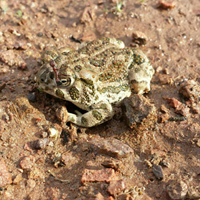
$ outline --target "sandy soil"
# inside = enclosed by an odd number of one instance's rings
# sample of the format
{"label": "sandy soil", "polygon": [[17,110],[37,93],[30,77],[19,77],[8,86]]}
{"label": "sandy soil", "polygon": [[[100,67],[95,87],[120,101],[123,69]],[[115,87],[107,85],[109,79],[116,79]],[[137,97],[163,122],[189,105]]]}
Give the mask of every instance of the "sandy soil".
{"label": "sandy soil", "polygon": [[[46,199],[144,199],[200,199],[200,114],[199,110],[200,38],[200,5],[198,0],[174,0],[167,10],[165,7],[158,8],[158,0],[125,0],[121,4],[114,0],[95,0],[83,1],[61,0],[57,1],[37,0],[13,0],[7,1],[1,0],[0,5],[0,151],[1,155],[0,164],[0,199],[29,199],[33,200]],[[113,119],[99,126],[87,129],[71,127],[65,129],[56,116],[56,108],[60,105],[65,105],[68,109],[72,105],[37,90],[34,77],[41,64],[41,54],[45,47],[49,46],[78,48],[80,41],[97,39],[104,36],[117,38],[121,40],[128,46],[135,46],[142,49],[150,60],[156,72],[151,83],[151,92],[144,96],[156,107],[158,119],[152,127],[146,127],[141,131],[128,127],[120,109]],[[134,152],[122,158],[108,153],[109,146],[104,153],[93,149],[91,143],[85,142],[100,135],[102,140],[115,139],[128,145]],[[85,169],[96,170],[112,169],[115,179],[124,181],[116,184],[107,177],[103,180],[83,181]],[[138,41],[134,41],[132,34],[140,30],[139,37],[145,33],[146,44],[138,46]],[[101,165],[106,161],[112,163]],[[188,80],[196,81],[191,84]]]}

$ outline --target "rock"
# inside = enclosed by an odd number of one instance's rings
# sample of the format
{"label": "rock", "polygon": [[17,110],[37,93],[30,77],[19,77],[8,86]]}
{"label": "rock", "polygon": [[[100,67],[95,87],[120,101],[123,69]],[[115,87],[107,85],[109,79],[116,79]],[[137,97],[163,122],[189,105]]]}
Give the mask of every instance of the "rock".
{"label": "rock", "polygon": [[[131,194],[122,194],[118,196],[117,195],[117,200],[134,200],[133,195]],[[136,198],[136,200],[137,200],[137,199]]]}
{"label": "rock", "polygon": [[153,173],[158,180],[163,180],[164,176],[162,168],[160,165],[153,165],[152,169],[153,171]]}
{"label": "rock", "polygon": [[98,0],[97,4],[100,5],[104,4],[104,0]]}
{"label": "rock", "polygon": [[159,74],[158,79],[159,77],[159,81],[161,85],[164,85],[172,83],[172,79],[169,75],[165,74]]}
{"label": "rock", "polygon": [[182,115],[186,117],[188,117],[189,113],[189,108],[187,106],[176,99],[174,98],[167,98],[167,100],[170,104],[171,107],[175,108],[175,112]]}
{"label": "rock", "polygon": [[52,187],[48,187],[50,188],[46,188],[45,192],[46,190],[46,199],[59,200],[60,198],[60,190],[58,188]]}
{"label": "rock", "polygon": [[92,5],[87,7],[86,7],[83,12],[81,17],[80,20],[81,23],[87,23],[95,20],[96,16],[95,11],[97,8],[97,6],[96,5]]}
{"label": "rock", "polygon": [[30,200],[38,200],[42,199],[43,195],[41,192],[41,188],[44,189],[41,185],[36,185],[31,192],[27,195],[27,199]]}
{"label": "rock", "polygon": [[56,110],[56,117],[57,117],[59,121],[64,122],[64,123],[67,122],[68,116],[68,112],[65,106],[59,106]]}
{"label": "rock", "polygon": [[29,47],[28,46],[26,42],[26,41],[17,41],[16,43],[15,41],[14,47],[13,45],[14,49],[19,50],[25,50]]}
{"label": "rock", "polygon": [[6,83],[5,82],[1,82],[0,80],[0,92],[6,87]]}
{"label": "rock", "polygon": [[172,9],[176,6],[176,2],[174,1],[168,1],[168,2],[164,0],[160,0],[157,6],[158,8],[163,9]]}
{"label": "rock", "polygon": [[20,162],[20,167],[23,169],[30,170],[33,166],[35,162],[35,157],[31,155],[28,156],[23,158]]}
{"label": "rock", "polygon": [[42,32],[38,32],[37,35],[37,37],[43,37],[43,33]]}
{"label": "rock", "polygon": [[92,41],[97,39],[97,37],[95,33],[91,32],[85,32],[87,33],[83,33],[81,37],[78,39],[82,42],[87,41]]}
{"label": "rock", "polygon": [[115,196],[120,193],[124,190],[125,190],[126,186],[125,182],[123,181],[125,180],[117,180],[115,181],[111,181],[107,189],[107,190],[111,195]]}
{"label": "rock", "polygon": [[21,173],[17,175],[13,180],[13,184],[18,184],[22,179],[22,174]]}
{"label": "rock", "polygon": [[126,144],[125,144],[119,140],[113,138],[109,139],[105,139],[100,137],[101,136],[93,136],[89,138],[88,137],[88,142],[91,146],[91,148],[95,151],[96,151],[101,154],[105,154],[113,157],[120,158],[128,157],[129,155],[133,153],[133,149],[131,148]]}
{"label": "rock", "polygon": [[68,133],[70,137],[71,141],[72,142],[76,141],[78,136],[77,131],[77,127],[72,124],[70,124],[70,129],[68,129]]}
{"label": "rock", "polygon": [[200,194],[199,190],[198,192],[196,188],[192,187],[191,186],[188,190],[186,197],[186,199],[193,200],[199,200],[200,198]]}
{"label": "rock", "polygon": [[11,175],[8,171],[6,164],[3,158],[0,158],[0,187],[3,187],[7,185],[12,183]]}
{"label": "rock", "polygon": [[11,71],[9,67],[10,66],[5,65],[7,64],[2,64],[0,68],[0,74],[5,74]]}
{"label": "rock", "polygon": [[169,120],[170,117],[168,113],[164,113],[166,114],[162,114],[157,118],[159,118],[159,122],[162,123],[168,120]]}
{"label": "rock", "polygon": [[33,152],[33,150],[32,146],[30,142],[28,142],[24,144],[24,150],[26,150],[30,152]]}
{"label": "rock", "polygon": [[47,138],[48,137],[48,133],[45,131],[41,131],[40,136],[43,138]]}
{"label": "rock", "polygon": [[190,111],[189,107],[185,106],[187,105],[182,104],[182,106],[175,110],[175,112],[182,115],[183,116],[188,117],[190,115]]}
{"label": "rock", "polygon": [[114,170],[115,169],[107,168],[106,169],[96,170],[88,169],[84,169],[83,174],[81,180],[82,183],[89,182],[104,182],[102,181],[109,182],[117,179],[116,174]]}
{"label": "rock", "polygon": [[192,80],[187,80],[183,81],[180,85],[179,93],[183,95],[184,97],[188,98],[192,98],[192,97],[197,100],[199,100],[200,94],[200,87],[198,83],[196,81]]}
{"label": "rock", "polygon": [[185,97],[186,98],[190,100],[186,102],[193,112],[198,114],[199,112],[200,114],[200,88],[199,84],[196,81],[192,80],[187,80],[183,81],[180,85],[179,93]]}
{"label": "rock", "polygon": [[200,147],[200,139],[198,139],[196,143],[197,146]]}
{"label": "rock", "polygon": [[122,107],[126,122],[130,128],[132,128],[138,131],[142,131],[146,129],[149,129],[154,126],[154,125],[157,121],[157,114],[155,106],[150,103],[144,96],[135,94],[128,98],[125,98],[123,102],[123,107]]}
{"label": "rock", "polygon": [[168,113],[169,111],[168,107],[167,109],[166,107],[163,103],[160,108],[160,110],[164,113]]}
{"label": "rock", "polygon": [[35,92],[31,92],[33,93],[29,92],[27,96],[28,100],[31,102],[35,102],[36,100],[36,96]]}
{"label": "rock", "polygon": [[42,138],[44,139],[39,139],[35,141],[34,142],[33,147],[34,145],[34,149],[45,149],[46,147],[49,143],[49,139],[47,138]]}
{"label": "rock", "polygon": [[165,159],[161,160],[159,164],[164,167],[170,168],[168,167],[170,167],[170,163],[169,163],[168,159]]}
{"label": "rock", "polygon": [[47,130],[48,134],[49,132],[49,137],[52,138],[58,139],[56,138],[60,137],[60,135],[62,131],[62,127],[55,123],[53,125],[48,127]]}
{"label": "rock", "polygon": [[169,195],[171,199],[175,200],[184,199],[188,191],[188,188],[186,183],[185,183],[181,180],[171,180],[168,185],[167,188],[168,195]]}
{"label": "rock", "polygon": [[5,40],[4,39],[3,33],[0,31],[0,43],[4,43]]}
{"label": "rock", "polygon": [[115,170],[116,171],[120,170],[119,169],[119,162],[118,161],[108,160],[109,161],[105,161],[102,163],[102,167],[103,166],[107,168],[111,168]]}
{"label": "rock", "polygon": [[6,122],[7,124],[9,120],[9,117],[7,113],[4,113],[2,116],[2,120]]}
{"label": "rock", "polygon": [[3,0],[0,2],[0,7],[3,11],[4,10],[8,9],[8,5],[7,1],[3,1]]}
{"label": "rock", "polygon": [[40,170],[41,169],[34,167],[36,168],[32,168],[28,175],[28,178],[31,179],[37,180],[38,179],[44,179],[45,177],[45,176],[44,172]]}
{"label": "rock", "polygon": [[67,152],[63,153],[61,157],[61,161],[65,164],[68,169],[71,169],[73,165],[79,162],[79,158],[76,157],[72,155],[74,153],[70,152]]}
{"label": "rock", "polygon": [[158,120],[161,124],[162,123],[166,121],[170,118],[169,113],[169,109],[167,108],[166,107],[163,103],[160,108],[160,110],[165,114],[161,114],[158,116]]}
{"label": "rock", "polygon": [[103,195],[99,192],[95,195],[95,196],[94,200],[105,200]]}
{"label": "rock", "polygon": [[32,190],[36,185],[36,181],[32,180],[33,179],[28,179],[26,183],[26,187],[30,190]]}
{"label": "rock", "polygon": [[158,154],[160,153],[158,152],[159,153],[154,153],[151,155],[151,159],[150,160],[151,164],[155,165],[159,165],[160,161],[162,160],[162,156]]}
{"label": "rock", "polygon": [[139,45],[145,45],[146,44],[148,39],[146,35],[142,32],[138,31],[136,31],[132,33],[133,42],[134,42]]}
{"label": "rock", "polygon": [[175,108],[176,109],[181,106],[182,103],[176,99],[174,98],[167,98],[167,100],[171,107]]}

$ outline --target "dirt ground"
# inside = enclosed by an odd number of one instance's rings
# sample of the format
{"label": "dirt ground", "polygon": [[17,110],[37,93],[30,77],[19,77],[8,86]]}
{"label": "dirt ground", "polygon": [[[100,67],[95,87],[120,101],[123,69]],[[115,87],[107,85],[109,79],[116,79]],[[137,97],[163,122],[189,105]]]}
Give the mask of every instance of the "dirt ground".
{"label": "dirt ground", "polygon": [[[90,199],[125,199],[130,200],[147,199],[200,199],[200,112],[199,101],[200,91],[199,87],[200,81],[200,5],[199,0],[175,0],[168,5],[165,3],[159,4],[158,0],[125,0],[120,3],[114,0],[61,0],[57,1],[37,0],[13,0],[7,1],[1,0],[0,5],[0,155],[0,199],[30,200],[57,199],[75,199],[79,200]],[[91,40],[105,36],[120,39],[128,46],[138,47],[144,51],[156,71],[151,82],[151,91],[144,96],[155,106],[157,119],[152,127],[146,127],[142,130],[132,129],[128,126],[120,108],[112,120],[96,127],[84,129],[75,127],[68,124],[64,129],[61,123],[57,118],[55,112],[58,105],[64,105],[69,109],[72,105],[39,91],[34,81],[34,77],[41,65],[41,54],[46,46],[54,46],[58,48],[66,46],[77,49],[82,41]],[[95,138],[103,143],[108,142],[107,147],[92,148],[97,145]],[[121,147],[127,147],[132,153],[125,149],[123,158],[119,154]],[[113,148],[111,144],[114,138],[117,145]],[[139,39],[133,37],[133,33],[139,34]],[[117,153],[113,154],[115,147]]]}

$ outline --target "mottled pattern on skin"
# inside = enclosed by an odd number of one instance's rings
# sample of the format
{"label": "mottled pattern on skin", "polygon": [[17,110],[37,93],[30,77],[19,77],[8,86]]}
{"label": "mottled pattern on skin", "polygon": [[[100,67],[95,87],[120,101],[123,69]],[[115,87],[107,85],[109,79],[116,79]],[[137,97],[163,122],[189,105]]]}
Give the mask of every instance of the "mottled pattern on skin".
{"label": "mottled pattern on skin", "polygon": [[92,110],[92,115],[99,121],[103,120],[102,119],[102,117],[101,113],[96,110]]}
{"label": "mottled pattern on skin", "polygon": [[77,88],[73,86],[69,89],[69,93],[72,100],[77,100],[79,97],[79,92]]}
{"label": "mottled pattern on skin", "polygon": [[60,98],[64,98],[64,92],[63,94],[62,90],[58,89],[56,91],[56,95]]}
{"label": "mottled pattern on skin", "polygon": [[88,119],[84,117],[81,118],[81,122],[83,125],[87,125],[88,121]]}
{"label": "mottled pattern on skin", "polygon": [[114,114],[113,106],[120,104],[123,99],[130,96],[132,92],[142,94],[150,90],[150,82],[154,73],[154,70],[148,59],[140,49],[125,47],[123,42],[114,38],[103,38],[96,40],[82,43],[77,51],[67,48],[62,48],[58,50],[54,48],[47,49],[42,56],[44,64],[41,67],[35,78],[39,88],[48,93],[57,97],[70,101],[87,112],[83,114],[78,114],[68,113],[68,121],[72,122],[80,126],[89,127],[100,124],[112,118]]}
{"label": "mottled pattern on skin", "polygon": [[74,68],[75,71],[77,72],[81,71],[82,67],[81,65],[76,65]]}
{"label": "mottled pattern on skin", "polygon": [[121,92],[121,91],[125,91],[128,90],[129,87],[128,84],[123,84],[125,85],[121,85],[116,87],[117,86],[112,86],[104,87],[100,89],[101,88],[97,88],[97,89],[99,92],[100,93],[116,93],[117,94]]}

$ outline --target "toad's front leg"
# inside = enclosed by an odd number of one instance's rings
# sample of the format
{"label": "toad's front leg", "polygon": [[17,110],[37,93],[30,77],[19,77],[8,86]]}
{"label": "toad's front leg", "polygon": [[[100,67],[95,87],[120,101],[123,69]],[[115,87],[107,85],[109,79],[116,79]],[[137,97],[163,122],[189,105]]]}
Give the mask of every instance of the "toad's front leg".
{"label": "toad's front leg", "polygon": [[80,114],[80,113],[76,115],[77,114],[68,113],[68,117],[67,121],[70,122],[71,122],[79,126],[86,127],[90,127],[98,125],[106,121],[107,121],[113,117],[114,113],[113,109],[111,104],[106,101],[101,101],[92,106],[91,110],[83,114]]}

